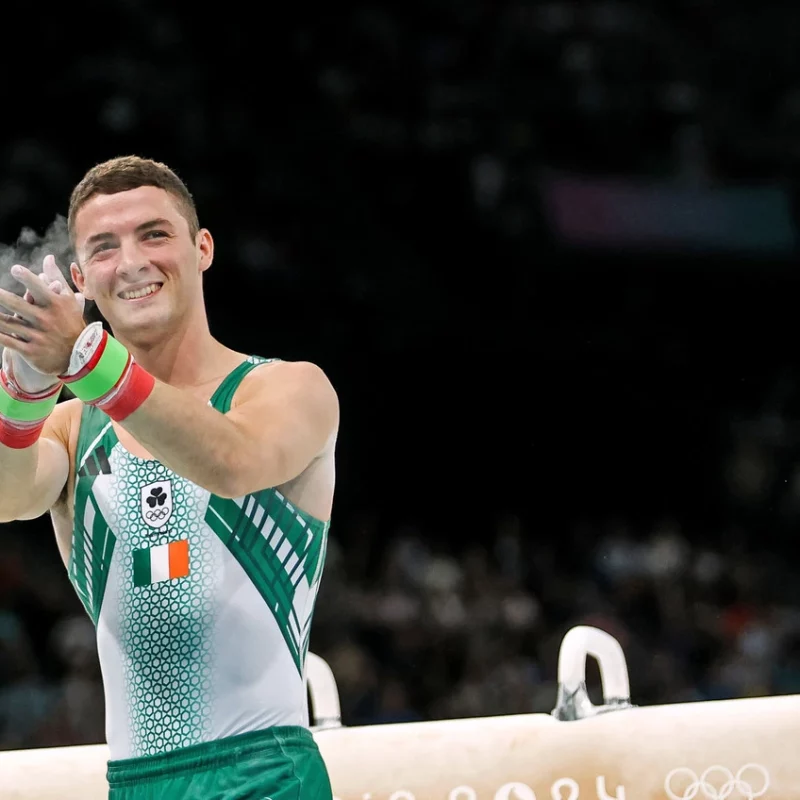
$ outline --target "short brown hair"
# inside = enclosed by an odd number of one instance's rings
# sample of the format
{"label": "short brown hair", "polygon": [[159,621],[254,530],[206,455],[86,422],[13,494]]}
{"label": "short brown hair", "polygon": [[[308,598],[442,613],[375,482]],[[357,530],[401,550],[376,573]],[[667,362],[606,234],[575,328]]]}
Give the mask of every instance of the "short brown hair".
{"label": "short brown hair", "polygon": [[154,186],[162,189],[172,195],[177,201],[180,213],[188,222],[190,235],[194,238],[199,230],[199,223],[194,200],[186,186],[173,170],[162,163],[136,156],[122,156],[103,162],[91,168],[73,190],[70,199],[68,215],[68,228],[71,241],[74,246],[75,219],[78,212],[85,203],[97,194],[113,194],[138,188],[142,186]]}

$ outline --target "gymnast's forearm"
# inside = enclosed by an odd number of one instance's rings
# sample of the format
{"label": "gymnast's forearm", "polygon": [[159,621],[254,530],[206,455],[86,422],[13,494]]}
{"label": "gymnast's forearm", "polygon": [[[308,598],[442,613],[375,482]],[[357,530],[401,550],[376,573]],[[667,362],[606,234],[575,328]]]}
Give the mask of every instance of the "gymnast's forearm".
{"label": "gymnast's forearm", "polygon": [[[120,424],[159,461],[183,477],[222,497],[236,497],[237,477],[249,460],[248,455],[255,445],[225,416],[187,392],[158,381],[146,400]],[[266,473],[266,480],[272,476]]]}

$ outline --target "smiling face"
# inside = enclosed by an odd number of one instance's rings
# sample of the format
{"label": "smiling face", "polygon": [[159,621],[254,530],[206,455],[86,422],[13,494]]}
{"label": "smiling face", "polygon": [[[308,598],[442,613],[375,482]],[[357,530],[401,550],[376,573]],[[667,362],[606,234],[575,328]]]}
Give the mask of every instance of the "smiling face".
{"label": "smiling face", "polygon": [[202,274],[211,264],[213,257],[213,241],[209,232],[203,228],[192,238],[188,221],[181,213],[174,197],[165,190],[152,186],[141,187],[112,194],[94,194],[82,205],[75,215],[74,239],[80,266],[72,276],[77,287],[89,300],[93,300],[117,336],[143,343],[185,327],[199,314],[204,316]]}

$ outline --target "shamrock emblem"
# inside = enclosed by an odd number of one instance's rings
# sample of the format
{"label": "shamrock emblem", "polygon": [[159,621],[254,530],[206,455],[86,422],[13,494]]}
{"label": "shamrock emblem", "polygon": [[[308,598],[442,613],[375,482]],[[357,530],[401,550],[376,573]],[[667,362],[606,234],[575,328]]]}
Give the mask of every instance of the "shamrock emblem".
{"label": "shamrock emblem", "polygon": [[156,505],[161,506],[166,502],[167,496],[162,487],[156,487],[151,489],[150,496],[146,497],[146,501],[151,508],[155,508]]}

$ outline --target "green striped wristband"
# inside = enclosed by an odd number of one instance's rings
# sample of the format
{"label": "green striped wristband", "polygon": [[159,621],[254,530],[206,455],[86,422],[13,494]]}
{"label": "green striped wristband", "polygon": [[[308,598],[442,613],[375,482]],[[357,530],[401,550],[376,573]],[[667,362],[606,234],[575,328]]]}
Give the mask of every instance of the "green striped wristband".
{"label": "green striped wristband", "polygon": [[129,359],[129,353],[123,345],[110,335],[106,334],[106,340],[104,349],[97,363],[86,375],[73,381],[67,381],[70,391],[84,403],[90,404],[100,399],[112,390],[122,376],[127,366]]}
{"label": "green striped wristband", "polygon": [[7,419],[19,422],[34,422],[46,419],[53,411],[57,403],[60,392],[56,392],[46,398],[35,400],[19,400],[12,396],[0,381],[0,414]]}

